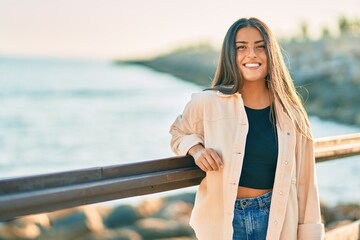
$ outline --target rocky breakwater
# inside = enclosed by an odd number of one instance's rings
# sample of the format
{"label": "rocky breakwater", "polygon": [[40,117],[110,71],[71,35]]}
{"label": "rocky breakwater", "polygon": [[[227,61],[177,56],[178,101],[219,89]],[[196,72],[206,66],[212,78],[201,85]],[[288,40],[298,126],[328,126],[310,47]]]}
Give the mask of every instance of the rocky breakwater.
{"label": "rocky breakwater", "polygon": [[[75,240],[79,239],[90,240],[148,240],[159,239],[166,240],[192,240],[196,239],[193,231],[188,224],[195,196],[195,193],[182,193],[184,194],[173,195],[163,198],[158,198],[152,197],[146,198],[140,203],[136,205],[120,205],[116,206],[92,205],[58,211],[50,213],[28,216],[11,221],[3,223],[0,228],[0,239],[31,239],[46,240],[50,239],[63,240]],[[360,219],[360,204],[343,204],[333,207],[329,207],[322,204],[323,221],[326,227],[326,231],[348,224],[356,220]]]}
{"label": "rocky breakwater", "polygon": [[176,240],[195,239],[193,230],[188,224],[190,215],[193,205],[194,197],[194,193],[183,193],[185,194],[176,195],[163,198],[146,198],[140,203],[136,205],[125,204],[111,207],[107,205],[91,205],[58,211],[50,213],[27,216],[3,223],[0,227],[0,240],[5,239],[29,239],[46,240],[50,239],[63,240],[74,240],[78,239],[91,240],[142,240],[161,239]]}
{"label": "rocky breakwater", "polygon": [[[360,35],[348,35],[346,34],[339,37],[326,37],[316,41],[306,40],[287,40],[281,41],[286,63],[291,73],[298,91],[302,98],[308,113],[324,119],[360,126],[360,49],[358,46],[360,39]],[[211,47],[202,46],[182,49],[149,60],[123,61],[116,61],[117,64],[129,63],[136,64],[140,64],[161,72],[169,73],[182,79],[188,81],[193,82],[204,87],[208,87],[215,73],[219,52]]]}
{"label": "rocky breakwater", "polygon": [[287,42],[283,44],[287,58],[287,64],[300,93],[303,99],[307,110],[309,114],[318,116],[321,118],[335,120],[344,123],[360,126],[360,49],[357,44],[360,40],[360,36],[345,35],[338,38],[326,38],[316,41]]}

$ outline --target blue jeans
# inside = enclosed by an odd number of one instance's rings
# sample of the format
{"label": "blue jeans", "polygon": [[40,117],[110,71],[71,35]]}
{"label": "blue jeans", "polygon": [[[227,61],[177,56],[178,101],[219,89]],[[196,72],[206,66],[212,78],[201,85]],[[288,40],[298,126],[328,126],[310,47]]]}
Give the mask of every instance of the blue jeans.
{"label": "blue jeans", "polygon": [[235,204],[233,224],[234,233],[233,236],[233,240],[265,240],[267,231],[269,214],[272,194],[271,190],[270,192],[257,197],[251,198],[241,198],[236,200]]}

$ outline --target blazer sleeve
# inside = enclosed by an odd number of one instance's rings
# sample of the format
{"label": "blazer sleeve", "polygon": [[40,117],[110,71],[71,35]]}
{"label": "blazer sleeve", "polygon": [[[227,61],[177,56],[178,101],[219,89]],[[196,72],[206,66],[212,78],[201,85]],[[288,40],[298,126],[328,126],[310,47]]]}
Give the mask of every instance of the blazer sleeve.
{"label": "blazer sleeve", "polygon": [[204,145],[203,117],[203,109],[201,99],[198,98],[196,94],[192,94],[191,100],[187,104],[184,109],[182,114],[177,117],[175,121],[170,128],[171,140],[170,144],[171,148],[176,155],[186,155],[191,147],[197,144],[201,144]]}
{"label": "blazer sleeve", "polygon": [[324,226],[321,221],[320,205],[316,173],[315,162],[314,147],[313,140],[305,137],[301,136],[300,146],[298,146],[297,156],[298,158],[298,177],[297,175],[298,189],[299,216],[298,225],[298,240],[318,240],[323,239],[325,233],[324,230]]}

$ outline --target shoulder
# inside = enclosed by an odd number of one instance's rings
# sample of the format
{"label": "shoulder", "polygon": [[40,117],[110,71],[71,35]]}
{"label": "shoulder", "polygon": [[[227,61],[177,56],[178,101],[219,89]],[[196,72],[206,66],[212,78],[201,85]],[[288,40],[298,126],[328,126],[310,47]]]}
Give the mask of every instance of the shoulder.
{"label": "shoulder", "polygon": [[187,112],[191,113],[192,115],[197,117],[203,119],[211,120],[215,118],[217,119],[226,116],[231,117],[235,114],[234,109],[234,105],[239,101],[233,101],[237,99],[237,95],[235,94],[230,95],[224,94],[216,90],[207,90],[199,92],[193,93],[191,96],[191,100],[186,107]]}
{"label": "shoulder", "polygon": [[215,90],[206,90],[201,92],[192,94],[192,98],[191,102],[190,107],[193,112],[197,112],[196,115],[199,116],[201,115],[201,119],[209,121],[212,121],[225,118],[230,119],[236,118],[238,111],[233,109],[240,109],[238,104],[242,104],[242,101],[239,101],[240,94],[224,94],[219,91]]}
{"label": "shoulder", "polygon": [[234,98],[238,96],[240,94],[225,94],[217,90],[205,90],[200,92],[194,93],[192,95],[192,100],[195,101],[204,103],[213,102],[211,103],[217,102],[229,100]]}
{"label": "shoulder", "polygon": [[207,106],[217,101],[218,97],[217,95],[217,91],[207,90],[205,91],[204,91],[193,93],[191,95],[191,100],[189,104],[192,107],[198,108],[202,108]]}
{"label": "shoulder", "polygon": [[239,95],[241,98],[240,94],[225,94],[217,90],[205,90],[197,93],[193,93],[191,99],[191,100],[195,106],[196,105],[200,107],[205,107],[214,108],[218,107],[219,108],[227,108],[227,106],[231,106],[236,102],[237,102]]}
{"label": "shoulder", "polygon": [[194,101],[204,102],[213,100],[217,98],[218,96],[218,95],[217,91],[213,90],[203,90],[205,91],[197,92],[192,94],[191,99]]}

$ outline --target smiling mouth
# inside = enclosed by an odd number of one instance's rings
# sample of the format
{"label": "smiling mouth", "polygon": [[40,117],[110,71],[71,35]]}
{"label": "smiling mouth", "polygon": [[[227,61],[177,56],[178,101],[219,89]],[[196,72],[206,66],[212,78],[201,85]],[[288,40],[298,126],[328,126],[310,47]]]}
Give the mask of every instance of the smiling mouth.
{"label": "smiling mouth", "polygon": [[261,64],[259,63],[248,63],[244,64],[245,67],[250,68],[256,68],[261,66]]}

